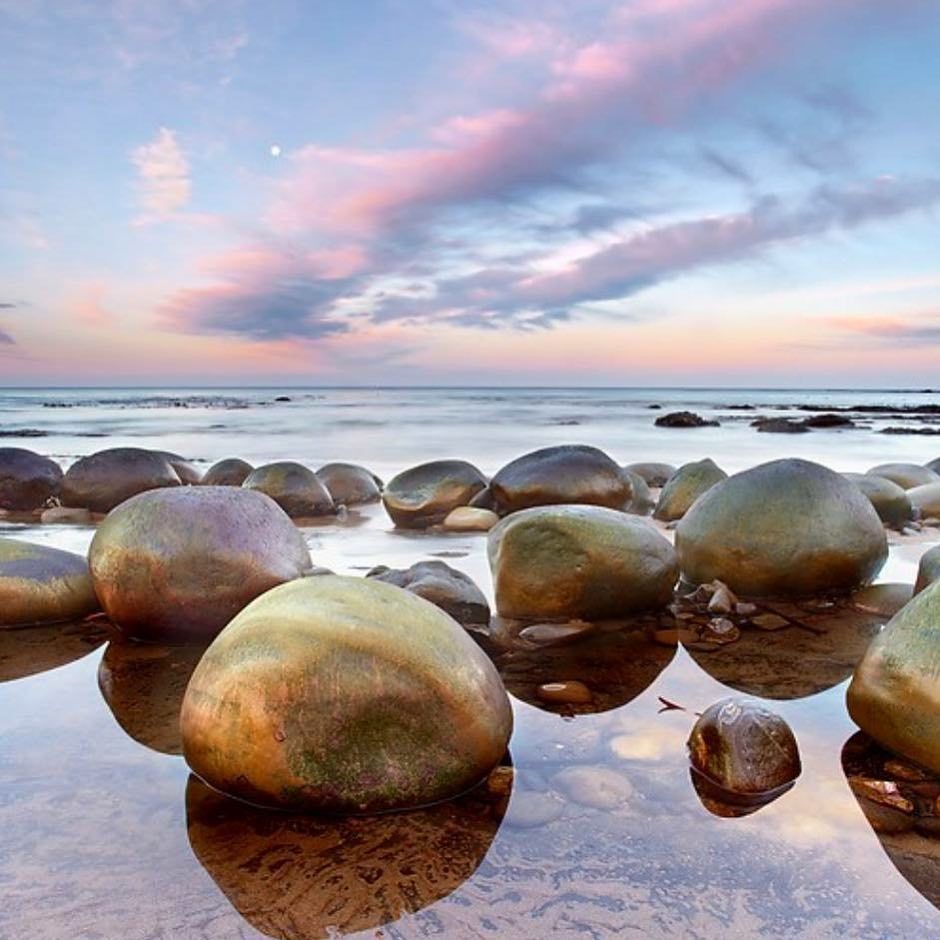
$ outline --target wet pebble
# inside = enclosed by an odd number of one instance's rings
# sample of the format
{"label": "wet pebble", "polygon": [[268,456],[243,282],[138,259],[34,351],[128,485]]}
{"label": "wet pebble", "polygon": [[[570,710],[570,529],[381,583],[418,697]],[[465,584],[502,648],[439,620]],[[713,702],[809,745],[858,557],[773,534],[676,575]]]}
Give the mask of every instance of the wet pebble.
{"label": "wet pebble", "polygon": [[541,646],[554,646],[574,642],[593,632],[595,628],[593,624],[586,621],[575,620],[562,623],[541,623],[529,625],[521,630],[519,634],[520,638],[530,643]]}
{"label": "wet pebble", "polygon": [[91,524],[93,518],[91,512],[87,509],[56,506],[44,510],[41,514],[40,521],[47,524],[54,523],[62,523]]}
{"label": "wet pebble", "polygon": [[486,532],[499,522],[499,516],[489,509],[477,508],[469,506],[462,506],[454,509],[447,515],[442,524],[444,529],[457,532],[472,531]]}
{"label": "wet pebble", "polygon": [[765,613],[751,617],[750,622],[753,626],[766,631],[774,631],[782,629],[790,625],[787,619],[777,614],[771,613]]}

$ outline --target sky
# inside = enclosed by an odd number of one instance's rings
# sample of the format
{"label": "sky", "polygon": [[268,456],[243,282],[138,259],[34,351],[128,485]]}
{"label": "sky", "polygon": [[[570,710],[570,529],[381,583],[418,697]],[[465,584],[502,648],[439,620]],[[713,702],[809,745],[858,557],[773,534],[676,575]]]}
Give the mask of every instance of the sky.
{"label": "sky", "polygon": [[940,2],[918,0],[345,0],[0,0],[0,385],[658,385],[904,387],[940,386]]}

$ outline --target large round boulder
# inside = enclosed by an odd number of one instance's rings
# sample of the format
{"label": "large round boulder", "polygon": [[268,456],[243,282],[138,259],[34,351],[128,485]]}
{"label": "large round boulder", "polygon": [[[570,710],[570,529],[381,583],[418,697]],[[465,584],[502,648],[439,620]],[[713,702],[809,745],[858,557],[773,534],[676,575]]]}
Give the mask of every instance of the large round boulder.
{"label": "large round boulder", "polygon": [[442,523],[452,509],[470,504],[473,497],[486,488],[487,480],[477,468],[468,462],[459,460],[441,460],[427,463],[411,468],[397,475],[389,481],[382,495],[384,506],[395,525],[401,528],[425,528]]}
{"label": "large round boulder", "polygon": [[624,506],[624,511],[634,515],[649,516],[655,508],[656,502],[647,483],[641,475],[622,467],[622,472],[627,478],[631,485],[632,495],[630,501]]}
{"label": "large round boulder", "polygon": [[501,469],[490,482],[495,511],[502,515],[537,506],[568,504],[584,504],[604,506],[613,509],[623,509],[633,496],[630,480],[607,454],[594,447],[579,445],[562,445],[540,449],[517,458]]}
{"label": "large round boulder", "polygon": [[914,510],[908,492],[888,478],[866,474],[847,473],[843,475],[856,485],[870,501],[882,522],[896,528],[902,527],[914,518]]}
{"label": "large round boulder", "polygon": [[639,462],[626,465],[623,469],[635,473],[644,479],[648,486],[662,487],[676,471],[676,467],[671,464],[659,462]]}
{"label": "large round boulder", "polygon": [[0,447],[0,509],[19,511],[29,511],[43,506],[49,498],[58,495],[63,475],[61,468],[55,461],[26,449],[13,447]]}
{"label": "large round boulder", "polygon": [[367,573],[367,577],[374,578],[405,589],[429,601],[442,609],[462,625],[480,625],[489,623],[490,613],[488,602],[479,587],[469,576],[439,560],[421,561],[406,569],[391,569],[386,566],[378,566]]}
{"label": "large round boulder", "polygon": [[376,580],[329,575],[301,580],[272,590],[242,611],[210,645],[191,679],[183,701],[181,723],[184,754],[191,768],[214,788],[256,804],[320,812],[367,813],[415,807],[454,797],[483,779],[503,758],[512,728],[512,708],[495,667],[458,624],[437,607],[407,591]]}
{"label": "large round boulder", "polygon": [[155,452],[139,448],[112,448],[79,459],[65,473],[61,488],[61,503],[69,507],[84,508],[100,513],[106,513],[130,497],[149,490],[181,486],[181,479],[167,458]]}
{"label": "large round boulder", "polygon": [[675,541],[684,580],[694,584],[721,580],[736,593],[748,596],[793,596],[848,589],[870,582],[885,563],[888,549],[884,528],[868,498],[850,481],[823,466],[801,459],[782,459],[737,474],[720,483],[701,496],[678,524]]}
{"label": "large round boulder", "polygon": [[229,486],[240,487],[253,470],[253,466],[240,458],[225,458],[213,464],[206,472],[201,481],[202,485],[213,486]]}
{"label": "large round boulder", "polygon": [[885,747],[936,772],[940,772],[940,702],[938,698],[938,675],[940,671],[940,582],[934,582],[914,597],[885,627],[874,639],[857,667],[847,693],[848,712],[858,726]]}
{"label": "large round boulder", "polygon": [[599,619],[617,617],[631,612],[662,607],[670,602],[678,575],[675,552],[669,542],[645,521],[604,507],[572,505],[534,508],[509,515],[488,534],[488,554],[494,580],[497,609],[502,616],[517,619],[566,618]]}
{"label": "large round boulder", "polygon": [[300,518],[331,514],[336,510],[329,492],[313,471],[301,464],[289,461],[281,461],[258,467],[242,482],[244,488],[261,492],[273,499],[291,518]]}
{"label": "large round boulder", "polygon": [[305,573],[310,567],[309,553],[301,534],[274,501],[258,492],[234,487],[188,487],[143,493],[119,506],[101,523],[90,546],[89,563],[97,594],[108,616],[126,633],[140,639],[198,641],[213,637],[230,619],[259,594]]}
{"label": "large round boulder", "polygon": [[940,474],[925,466],[905,463],[890,463],[876,466],[867,471],[869,475],[881,477],[891,480],[904,489],[908,490],[931,483],[940,483]]}
{"label": "large round boulder", "polygon": [[316,471],[316,475],[327,489],[335,504],[348,506],[378,501],[381,497],[381,490],[377,478],[367,469],[358,465],[339,462],[325,464]]}
{"label": "large round boulder", "polygon": [[0,538],[0,627],[26,625],[79,619],[99,609],[86,559],[73,553],[14,539]]}
{"label": "large round boulder", "polygon": [[721,481],[727,479],[727,474],[710,459],[706,458],[700,461],[685,464],[672,475],[663,488],[654,511],[654,517],[662,521],[675,521],[682,518],[697,498]]}
{"label": "large round boulder", "polygon": [[932,471],[940,475],[940,457],[928,462],[925,466]]}
{"label": "large round boulder", "polygon": [[917,576],[914,588],[914,594],[919,593],[935,582],[940,581],[940,544],[924,552],[919,562]]}
{"label": "large round boulder", "polygon": [[940,518],[940,482],[914,487],[906,492],[914,509],[918,511],[921,518]]}

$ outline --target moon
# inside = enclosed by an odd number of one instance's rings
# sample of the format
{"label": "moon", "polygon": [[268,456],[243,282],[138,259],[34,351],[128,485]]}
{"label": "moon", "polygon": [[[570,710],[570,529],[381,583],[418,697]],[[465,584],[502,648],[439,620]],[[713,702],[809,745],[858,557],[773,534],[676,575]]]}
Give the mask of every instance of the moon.
{"label": "moon", "polygon": [[276,144],[272,144],[269,149],[270,155],[275,158],[279,157],[281,154],[281,147]]}

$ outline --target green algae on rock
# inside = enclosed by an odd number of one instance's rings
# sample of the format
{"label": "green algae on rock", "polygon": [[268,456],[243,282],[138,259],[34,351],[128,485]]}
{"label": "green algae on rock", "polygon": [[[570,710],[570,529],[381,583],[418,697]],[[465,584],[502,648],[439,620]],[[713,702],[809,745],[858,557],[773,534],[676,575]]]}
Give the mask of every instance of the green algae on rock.
{"label": "green algae on rock", "polygon": [[94,590],[87,560],[82,556],[69,552],[16,539],[0,538],[0,627],[21,626],[79,619],[100,609]]}
{"label": "green algae on rock", "polygon": [[602,619],[665,606],[671,600],[678,574],[675,552],[670,543],[649,524],[637,518],[599,506],[569,505],[532,508],[509,515],[488,534],[488,556],[494,580],[497,608],[502,616],[518,619],[561,618]]}
{"label": "green algae on rock", "polygon": [[300,532],[275,502],[263,494],[242,488],[201,486],[162,490],[140,494],[113,510],[99,526],[89,549],[89,562],[94,585],[106,613],[123,632],[140,639],[198,642],[213,637],[234,615],[259,594],[305,573],[310,567],[309,552]]}
{"label": "green algae on rock", "polygon": [[859,727],[883,746],[936,772],[940,772],[940,599],[940,582],[934,582],[919,593],[897,614],[873,640],[855,672],[846,697],[849,714]]}
{"label": "green algae on rock", "polygon": [[477,468],[468,462],[459,460],[438,460],[412,467],[396,475],[386,486],[382,496],[385,509],[395,525],[401,528],[422,529],[441,523],[454,508],[468,505],[475,496],[486,488],[487,480]]}
{"label": "green algae on rock", "polygon": [[727,474],[710,459],[706,458],[700,461],[685,464],[672,475],[663,488],[653,514],[655,518],[667,522],[681,519],[699,496],[706,492],[718,483],[728,478]]}
{"label": "green algae on rock", "polygon": [[798,459],[782,459],[763,464],[722,481],[699,498],[679,523],[676,532],[676,546],[684,580],[697,585],[719,579],[742,596],[795,596],[847,590],[871,582],[887,559],[888,547],[883,525],[867,497],[848,479],[818,464]]}
{"label": "green algae on rock", "polygon": [[270,497],[292,518],[303,518],[330,514],[335,511],[333,499],[325,486],[313,471],[298,463],[290,461],[279,461],[256,468],[245,479],[242,485],[245,489],[259,491]]}
{"label": "green algae on rock", "polygon": [[629,503],[633,495],[630,479],[610,457],[598,448],[581,445],[560,445],[537,450],[515,459],[498,471],[490,483],[496,511],[503,515],[538,506],[573,504],[596,505],[621,510]]}
{"label": "green algae on rock", "polygon": [[497,670],[461,627],[439,608],[409,592],[377,580],[326,575],[302,580],[272,590],[244,609],[211,644],[189,682],[180,716],[185,759],[197,774],[217,789],[255,804],[317,812],[371,813],[419,806],[454,797],[481,781],[504,757],[512,726],[512,711]]}

